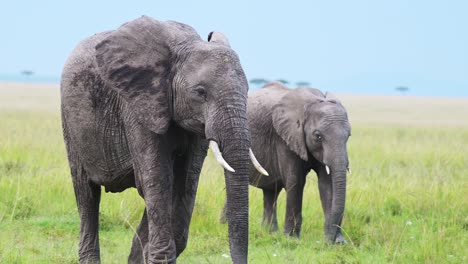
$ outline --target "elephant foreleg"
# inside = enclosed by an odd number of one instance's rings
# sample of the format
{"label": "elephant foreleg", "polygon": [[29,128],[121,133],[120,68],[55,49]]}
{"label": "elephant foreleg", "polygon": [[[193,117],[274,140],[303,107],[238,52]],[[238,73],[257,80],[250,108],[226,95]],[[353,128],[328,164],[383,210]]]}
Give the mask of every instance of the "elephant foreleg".
{"label": "elephant foreleg", "polygon": [[144,192],[145,204],[147,209],[148,225],[149,229],[148,236],[148,263],[175,263],[176,255],[176,248],[173,236],[171,220],[172,200],[172,173],[167,173],[170,171],[169,167],[163,166],[164,170],[159,171],[159,173],[153,175],[151,174],[145,177],[144,186]]}
{"label": "elephant foreleg", "polygon": [[[319,170],[318,177],[318,184],[321,202],[324,214],[325,219],[324,228],[325,228],[330,220],[329,219],[331,211],[333,193],[331,176],[326,171],[324,167]],[[336,238],[334,243],[346,243],[346,241],[343,237],[340,229],[338,229]]]}
{"label": "elephant foreleg", "polygon": [[206,156],[208,146],[206,141],[200,139],[196,136],[192,137],[190,146],[185,155],[177,158],[174,163],[174,177],[175,177],[173,193],[172,220],[172,226],[176,247],[176,255],[178,256],[183,252],[186,247],[188,238],[189,227],[192,215],[198,185],[199,177],[204,160]]}
{"label": "elephant foreleg", "polygon": [[136,183],[139,193],[144,197],[147,214],[148,226],[148,239],[147,248],[148,256],[147,263],[175,263],[176,259],[176,248],[172,230],[172,213],[173,169],[171,159],[171,154],[167,139],[162,136],[157,135],[141,127],[136,122],[131,128],[132,133],[128,133],[130,150],[134,163],[134,167],[136,179]]}
{"label": "elephant foreleg", "polygon": [[301,229],[302,221],[302,207],[303,191],[305,182],[297,182],[286,188],[287,192],[286,215],[284,231],[285,234],[299,238]]}
{"label": "elephant foreleg", "polygon": [[262,223],[264,227],[269,228],[270,232],[274,232],[278,231],[277,210],[276,212],[277,205],[276,207],[277,198],[279,194],[279,192],[280,191],[263,189],[264,210]]}
{"label": "elephant foreleg", "polygon": [[134,264],[147,263],[147,258],[148,254],[147,253],[148,233],[149,231],[147,213],[146,208],[143,214],[142,219],[139,225],[136,233],[133,239],[131,250],[128,260],[128,263]]}
{"label": "elephant foreleg", "polygon": [[72,175],[77,205],[80,217],[80,232],[79,255],[79,259],[80,263],[100,263],[100,252],[98,231],[99,215],[99,207],[101,192],[101,187],[90,182],[89,182],[85,171],[81,166],[77,166],[77,171],[73,172],[72,168]]}

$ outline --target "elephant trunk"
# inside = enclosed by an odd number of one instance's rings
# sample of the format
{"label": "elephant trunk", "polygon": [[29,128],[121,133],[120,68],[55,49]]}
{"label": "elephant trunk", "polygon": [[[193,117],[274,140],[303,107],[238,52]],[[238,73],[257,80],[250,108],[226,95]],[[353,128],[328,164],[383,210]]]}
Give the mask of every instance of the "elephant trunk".
{"label": "elephant trunk", "polygon": [[225,169],[225,176],[227,199],[227,217],[229,228],[229,233],[230,249],[233,263],[247,263],[248,239],[248,167],[249,163],[248,152],[248,148],[245,148],[246,142],[234,140],[233,144],[245,145],[244,147],[235,149],[236,150],[225,151],[227,160],[235,168],[236,172],[230,172]]}
{"label": "elephant trunk", "polygon": [[[335,243],[338,234],[340,234],[341,224],[344,213],[346,196],[346,176],[348,163],[346,155],[344,157],[335,159],[330,163],[330,167],[332,186],[332,194],[331,209],[326,217],[325,226],[325,234],[326,240],[330,243]],[[341,152],[340,156],[343,156],[343,152]]]}
{"label": "elephant trunk", "polygon": [[208,138],[218,142],[220,150],[224,159],[234,171],[230,170],[226,166],[224,171],[226,188],[227,201],[226,206],[226,213],[228,224],[230,250],[233,263],[247,263],[248,247],[248,192],[249,180],[248,176],[250,161],[249,153],[250,145],[250,134],[248,128],[245,108],[245,104],[241,107],[232,107],[232,100],[231,102],[231,109],[223,109],[212,120],[212,130],[208,132]]}
{"label": "elephant trunk", "polygon": [[248,237],[248,190],[249,156],[250,139],[246,128],[245,131],[237,132],[233,133],[225,142],[223,139],[223,152],[227,162],[234,168],[235,172],[225,171],[225,177],[227,200],[227,215],[229,230],[229,237],[231,254],[233,263],[247,263]]}

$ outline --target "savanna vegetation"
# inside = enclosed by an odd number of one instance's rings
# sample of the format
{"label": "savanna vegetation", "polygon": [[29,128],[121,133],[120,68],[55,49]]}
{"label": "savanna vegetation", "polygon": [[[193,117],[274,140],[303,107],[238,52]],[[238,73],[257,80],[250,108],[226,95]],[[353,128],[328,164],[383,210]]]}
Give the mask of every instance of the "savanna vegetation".
{"label": "savanna vegetation", "polygon": [[[349,149],[352,174],[348,176],[347,204],[343,225],[343,233],[349,244],[332,246],[323,243],[323,215],[319,199],[316,175],[309,174],[304,197],[303,226],[300,240],[288,238],[279,233],[270,234],[261,227],[262,195],[260,189],[250,188],[250,221],[249,262],[254,263],[466,263],[468,259],[468,99],[339,95],[348,110],[352,128]],[[58,86],[0,84],[0,263],[78,263],[79,220],[61,133]],[[210,153],[204,164],[191,226],[188,247],[178,259],[179,263],[230,263],[226,226],[218,223],[225,196],[223,172]],[[144,203],[134,188],[119,194],[103,193],[100,214],[101,256],[103,263],[126,263],[133,235],[141,217]],[[280,196],[278,207],[280,230],[283,225],[285,198],[284,193]]]}

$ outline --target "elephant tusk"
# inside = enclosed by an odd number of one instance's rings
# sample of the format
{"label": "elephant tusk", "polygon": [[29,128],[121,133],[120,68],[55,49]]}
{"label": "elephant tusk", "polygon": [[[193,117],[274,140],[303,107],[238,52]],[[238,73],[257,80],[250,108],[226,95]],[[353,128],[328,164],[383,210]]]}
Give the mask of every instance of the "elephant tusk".
{"label": "elephant tusk", "polygon": [[218,145],[215,141],[210,141],[209,144],[209,146],[213,152],[214,155],[218,163],[225,169],[231,172],[235,172],[235,171],[224,159]]}
{"label": "elephant tusk", "polygon": [[348,166],[347,170],[350,175],[351,175],[351,170]]}
{"label": "elephant tusk", "polygon": [[330,169],[327,164],[326,166],[325,164],[325,168],[328,176],[330,173]]}
{"label": "elephant tusk", "polygon": [[249,155],[252,162],[254,166],[257,170],[259,172],[263,175],[265,176],[269,176],[268,172],[262,167],[256,158],[252,150],[252,149],[249,148]]}

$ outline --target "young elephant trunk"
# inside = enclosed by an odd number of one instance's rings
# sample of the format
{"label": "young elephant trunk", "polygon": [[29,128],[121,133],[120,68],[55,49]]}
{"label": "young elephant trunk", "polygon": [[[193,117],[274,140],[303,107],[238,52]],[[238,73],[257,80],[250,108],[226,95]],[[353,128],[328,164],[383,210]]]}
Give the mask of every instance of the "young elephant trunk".
{"label": "young elephant trunk", "polygon": [[[332,160],[330,164],[330,168],[332,185],[332,196],[331,209],[326,217],[325,226],[325,235],[327,242],[331,243],[335,243],[338,234],[340,234],[341,224],[344,213],[346,196],[346,186],[347,160],[347,156]],[[343,154],[339,155],[343,157]]]}

